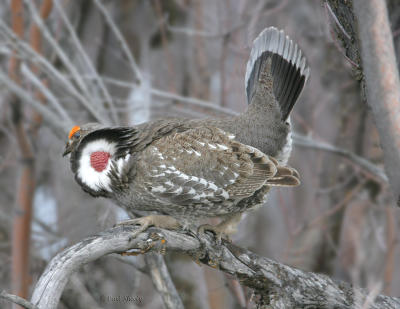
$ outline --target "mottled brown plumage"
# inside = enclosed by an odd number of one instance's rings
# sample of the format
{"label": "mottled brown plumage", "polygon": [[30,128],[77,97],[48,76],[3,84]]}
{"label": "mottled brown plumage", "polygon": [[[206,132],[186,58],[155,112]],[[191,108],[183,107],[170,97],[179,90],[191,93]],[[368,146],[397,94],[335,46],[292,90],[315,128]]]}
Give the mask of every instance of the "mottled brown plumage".
{"label": "mottled brown plumage", "polygon": [[[300,183],[298,172],[285,165],[290,152],[290,125],[286,120],[308,76],[308,70],[300,51],[290,39],[274,28],[267,28],[255,41],[246,74],[246,87],[249,103],[248,109],[239,116],[220,119],[187,120],[183,119],[166,119],[154,121],[133,127],[103,127],[97,124],[88,124],[72,131],[65,154],[71,153],[71,167],[77,181],[83,189],[94,196],[101,196],[112,198],[122,207],[131,212],[142,211],[171,216],[182,222],[196,222],[203,217],[224,217],[228,221],[220,225],[220,232],[226,231],[229,222],[237,221],[241,213],[262,203],[271,186],[295,186]],[[145,228],[150,224],[178,226],[175,221],[157,216],[148,220],[142,219],[134,221]]]}

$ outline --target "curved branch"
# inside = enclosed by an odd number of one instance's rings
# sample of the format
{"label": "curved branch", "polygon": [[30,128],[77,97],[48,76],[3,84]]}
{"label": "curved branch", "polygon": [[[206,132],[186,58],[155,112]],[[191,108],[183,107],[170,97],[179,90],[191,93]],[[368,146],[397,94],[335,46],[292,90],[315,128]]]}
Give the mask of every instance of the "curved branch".
{"label": "curved branch", "polygon": [[15,304],[17,304],[27,309],[39,309],[39,308],[23,298],[17,295],[10,294],[6,292],[3,290],[0,294],[0,299],[8,300],[9,301]]}
{"label": "curved branch", "polygon": [[136,227],[124,226],[110,229],[95,236],[89,237],[59,253],[49,264],[35,287],[31,302],[41,308],[52,309],[56,307],[63,290],[71,274],[84,264],[95,260],[104,255],[114,253],[121,253],[131,250],[137,253],[153,252],[178,251],[191,256],[194,260],[225,272],[236,277],[242,284],[252,288],[257,295],[259,304],[269,304],[271,308],[303,308],[307,306],[312,306],[318,308],[353,308],[358,301],[361,305],[366,301],[370,304],[370,308],[398,308],[400,304],[400,299],[379,295],[371,300],[371,295],[362,289],[354,288],[349,283],[337,282],[324,275],[304,271],[287,266],[257,255],[249,251],[225,241],[218,245],[211,235],[190,235],[182,231],[172,231],[155,228],[151,228],[134,238],[130,238]]}

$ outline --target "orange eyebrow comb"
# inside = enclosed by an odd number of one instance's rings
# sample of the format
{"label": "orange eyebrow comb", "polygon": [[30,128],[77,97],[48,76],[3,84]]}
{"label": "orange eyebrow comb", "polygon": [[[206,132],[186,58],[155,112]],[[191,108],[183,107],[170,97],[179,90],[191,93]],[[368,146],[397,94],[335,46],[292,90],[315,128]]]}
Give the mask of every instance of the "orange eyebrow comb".
{"label": "orange eyebrow comb", "polygon": [[74,134],[81,129],[80,128],[79,126],[74,126],[70,131],[68,136],[69,138],[70,140]]}

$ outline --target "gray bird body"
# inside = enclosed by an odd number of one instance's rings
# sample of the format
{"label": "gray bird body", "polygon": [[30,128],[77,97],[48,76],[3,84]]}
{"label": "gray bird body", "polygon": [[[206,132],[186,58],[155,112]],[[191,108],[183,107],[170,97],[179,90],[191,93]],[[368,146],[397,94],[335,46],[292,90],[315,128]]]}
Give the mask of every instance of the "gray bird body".
{"label": "gray bird body", "polygon": [[[304,85],[309,73],[299,49],[284,33],[273,28],[268,28],[255,40],[247,68],[245,83],[249,104],[247,110],[238,116],[218,119],[169,119],[159,120],[132,127],[104,128],[90,125],[82,127],[79,136],[70,142],[67,152],[71,152],[71,166],[77,181],[83,189],[94,196],[102,196],[114,199],[119,205],[129,211],[153,211],[157,213],[169,215],[188,221],[195,221],[199,218],[230,215],[243,212],[262,203],[271,186],[294,186],[299,184],[299,175],[294,169],[284,166],[290,153],[290,126],[288,116]],[[111,158],[104,169],[96,172],[89,169],[95,160],[100,160],[104,152],[109,153]],[[96,151],[100,154],[93,159],[90,152]]]}

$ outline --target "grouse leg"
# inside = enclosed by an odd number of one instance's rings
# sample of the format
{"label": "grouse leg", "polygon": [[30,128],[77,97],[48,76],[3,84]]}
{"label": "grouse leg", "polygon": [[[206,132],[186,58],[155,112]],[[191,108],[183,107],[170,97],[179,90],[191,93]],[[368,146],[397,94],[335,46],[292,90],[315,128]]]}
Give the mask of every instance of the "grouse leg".
{"label": "grouse leg", "polygon": [[198,231],[198,233],[202,234],[207,230],[212,231],[216,236],[217,242],[220,243],[222,238],[225,238],[229,240],[229,235],[230,235],[234,234],[237,230],[238,222],[239,224],[242,214],[243,213],[234,213],[236,214],[226,215],[224,220],[218,224],[214,226],[215,225],[206,224],[199,226]]}
{"label": "grouse leg", "polygon": [[128,220],[117,223],[117,226],[122,225],[140,225],[139,229],[134,232],[132,236],[135,237],[146,230],[148,227],[153,226],[160,228],[168,229],[172,230],[176,230],[181,227],[181,224],[174,218],[170,216],[164,215],[150,215],[148,216],[142,217]]}

